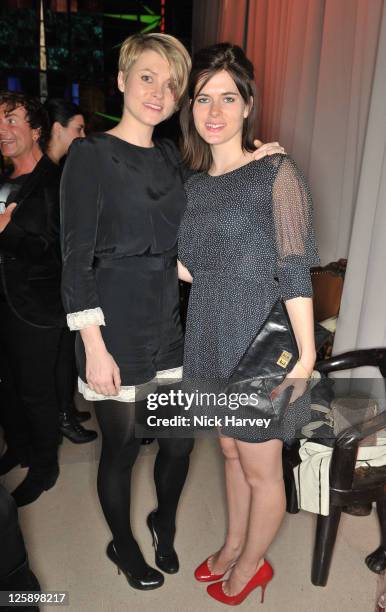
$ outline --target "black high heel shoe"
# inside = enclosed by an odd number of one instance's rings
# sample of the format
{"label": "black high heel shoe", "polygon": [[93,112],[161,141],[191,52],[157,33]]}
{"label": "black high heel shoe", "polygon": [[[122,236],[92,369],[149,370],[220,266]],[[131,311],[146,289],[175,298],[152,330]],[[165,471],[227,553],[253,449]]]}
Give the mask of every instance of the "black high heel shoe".
{"label": "black high heel shoe", "polygon": [[122,564],[115,549],[113,541],[111,541],[107,547],[106,553],[109,559],[117,566],[118,574],[123,573],[131,587],[141,590],[150,590],[158,588],[162,586],[164,582],[164,576],[157,570],[149,566],[145,573],[141,576],[133,576]]}
{"label": "black high heel shoe", "polygon": [[159,547],[159,538],[155,529],[154,520],[155,510],[148,515],[147,520],[147,524],[152,535],[154,550],[155,548],[155,562],[157,566],[163,571],[169,574],[173,574],[178,572],[179,568],[179,560],[176,551],[172,548],[171,552],[165,553],[160,553],[158,549]]}

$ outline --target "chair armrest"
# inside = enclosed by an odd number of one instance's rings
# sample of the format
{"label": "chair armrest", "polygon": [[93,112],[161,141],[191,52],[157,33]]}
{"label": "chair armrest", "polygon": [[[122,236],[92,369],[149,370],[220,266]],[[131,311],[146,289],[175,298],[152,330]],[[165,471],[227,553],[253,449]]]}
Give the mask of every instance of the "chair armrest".
{"label": "chair armrest", "polygon": [[[333,490],[346,490],[352,487],[358,448],[360,441],[372,434],[386,427],[386,410],[371,419],[346,429],[339,434],[334,445],[330,466],[330,485]],[[386,347],[354,350],[317,362],[315,366],[316,370],[327,375],[331,372],[351,369],[363,366],[373,366],[378,367],[383,377],[386,378]]]}
{"label": "chair armrest", "polygon": [[383,377],[386,377],[386,347],[381,347],[383,348],[361,349],[351,351],[323,360],[317,362],[314,369],[326,374],[335,371],[350,369],[363,366],[375,366],[379,368]]}
{"label": "chair armrest", "polygon": [[343,448],[358,447],[360,441],[386,427],[386,411],[384,411],[379,414],[364,422],[350,427],[340,433],[337,437],[335,444]]}
{"label": "chair armrest", "polygon": [[365,422],[351,427],[340,433],[335,442],[330,465],[330,480],[331,488],[338,490],[346,490],[352,487],[359,442],[368,436],[377,432],[386,426],[386,410]]}

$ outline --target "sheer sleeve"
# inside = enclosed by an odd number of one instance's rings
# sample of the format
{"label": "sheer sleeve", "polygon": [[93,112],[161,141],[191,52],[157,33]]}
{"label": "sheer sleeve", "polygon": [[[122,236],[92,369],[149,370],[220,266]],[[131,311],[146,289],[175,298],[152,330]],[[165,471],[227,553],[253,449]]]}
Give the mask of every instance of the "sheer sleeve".
{"label": "sheer sleeve", "polygon": [[98,228],[99,214],[100,186],[98,182],[94,146],[86,139],[79,139],[72,144],[64,169],[61,182],[61,240],[63,264],[62,281],[62,297],[64,308],[67,313],[67,321],[71,330],[77,330],[92,325],[104,325],[104,316],[99,304],[93,265],[96,237]]}
{"label": "sheer sleeve", "polygon": [[312,287],[310,273],[310,267],[319,265],[319,258],[315,240],[312,218],[312,202],[310,192],[305,180],[292,159],[286,156],[280,159],[279,166],[273,187],[273,214],[277,259],[277,274],[282,295],[284,300],[299,297],[312,297]]}

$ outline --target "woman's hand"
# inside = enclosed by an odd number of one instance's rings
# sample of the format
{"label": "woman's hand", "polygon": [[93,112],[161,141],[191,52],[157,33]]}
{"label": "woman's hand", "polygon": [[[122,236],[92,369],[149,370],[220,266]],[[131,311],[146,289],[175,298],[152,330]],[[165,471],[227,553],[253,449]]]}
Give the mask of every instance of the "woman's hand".
{"label": "woman's hand", "polygon": [[4,213],[0,215],[0,233],[5,229],[11,220],[11,217],[13,212],[17,205],[16,203],[10,203],[6,208]]}
{"label": "woman's hand", "polygon": [[186,281],[184,282],[192,283],[193,278],[188,269],[178,260],[177,262],[178,276],[179,280]]}
{"label": "woman's hand", "polygon": [[254,160],[258,160],[268,155],[279,154],[286,154],[285,150],[278,142],[266,143],[264,144],[258,139],[254,140],[254,145],[256,146],[256,150],[252,153],[252,157]]}
{"label": "woman's hand", "polygon": [[95,352],[89,353],[86,352],[86,379],[90,388],[97,393],[107,396],[114,396],[119,394],[121,382],[119,368],[112,356],[106,349],[102,349]]}
{"label": "woman's hand", "polygon": [[294,402],[306,392],[307,388],[307,383],[312,374],[313,368],[310,366],[304,366],[299,360],[292,370],[287,375],[281,384],[276,387],[271,393],[271,399],[275,399],[279,395],[287,388],[291,386],[293,387],[290,403]]}
{"label": "woman's hand", "polygon": [[274,398],[290,386],[293,386],[293,390],[290,400],[290,404],[303,395],[307,388],[307,381],[312,374],[316,358],[314,331],[313,312],[312,298],[296,297],[285,301],[286,306],[298,347],[298,353],[300,358],[281,384],[272,391],[271,397]]}
{"label": "woman's hand", "polygon": [[100,329],[99,325],[92,325],[79,330],[84,344],[86,357],[86,380],[90,388],[99,394],[107,396],[114,396],[119,394],[121,382],[119,368],[112,356],[107,350]]}

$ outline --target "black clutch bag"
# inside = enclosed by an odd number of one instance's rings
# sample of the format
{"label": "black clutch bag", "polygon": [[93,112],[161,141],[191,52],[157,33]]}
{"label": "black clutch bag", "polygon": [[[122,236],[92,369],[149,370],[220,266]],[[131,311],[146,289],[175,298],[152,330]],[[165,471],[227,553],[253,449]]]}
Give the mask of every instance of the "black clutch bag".
{"label": "black clutch bag", "polygon": [[243,398],[243,406],[252,409],[257,418],[269,418],[273,422],[279,423],[290,402],[293,388],[291,385],[274,399],[270,399],[270,394],[274,388],[278,386],[296,363],[299,356],[296,342],[288,314],[282,299],[278,299],[272,308],[268,316],[229,379],[226,390],[227,394],[245,394],[249,399]]}

